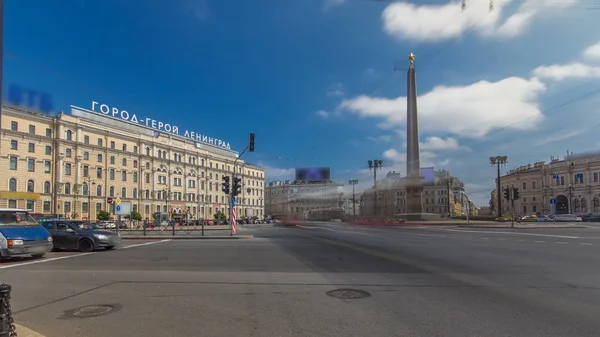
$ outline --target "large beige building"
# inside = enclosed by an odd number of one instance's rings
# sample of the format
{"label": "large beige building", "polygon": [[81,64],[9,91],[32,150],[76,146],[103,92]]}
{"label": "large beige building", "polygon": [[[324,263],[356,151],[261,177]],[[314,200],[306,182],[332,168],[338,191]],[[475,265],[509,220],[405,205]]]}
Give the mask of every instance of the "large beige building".
{"label": "large beige building", "polygon": [[[428,183],[424,183],[421,198],[423,212],[445,216],[451,215],[456,216],[463,215],[469,211],[463,205],[469,204],[465,191],[464,184],[456,177],[451,176],[447,171],[439,170],[434,173],[434,180]],[[406,196],[405,178],[400,176],[400,174],[395,172],[389,172],[385,178],[377,181],[376,187],[365,191],[361,197],[361,215],[366,216],[391,216],[406,213]]]}
{"label": "large beige building", "polygon": [[[515,201],[515,215],[526,215],[539,213],[548,214],[554,211],[558,214],[582,214],[592,212],[600,212],[600,155],[573,156],[568,156],[563,160],[554,159],[549,162],[538,162],[520,167],[510,171],[505,175],[501,177],[501,185],[503,190],[509,187],[515,187],[519,189],[520,199]],[[502,206],[503,214],[510,214],[511,206],[502,193]],[[555,206],[550,205],[553,198],[556,202]]]}
{"label": "large beige building", "polygon": [[144,219],[153,219],[154,213],[168,213],[171,218],[212,218],[217,211],[228,213],[228,198],[221,188],[222,176],[235,174],[242,177],[242,193],[237,199],[238,217],[248,214],[264,217],[264,169],[238,160],[234,169],[234,162],[238,156],[226,142],[187,131],[179,131],[177,127],[154,120],[121,113],[106,113],[105,105],[96,105],[94,111],[72,106],[70,114],[61,113],[54,117],[7,106],[2,109],[2,137],[0,145],[0,166],[5,168],[0,173],[0,207],[17,207],[48,215],[95,219],[99,210],[112,211],[106,201],[110,197],[132,202],[133,210],[139,212]]}
{"label": "large beige building", "polygon": [[281,218],[304,219],[308,217],[308,212],[321,210],[342,209],[343,203],[343,184],[332,182],[300,182],[287,180],[289,181],[276,181],[268,183],[265,192],[265,206],[267,214],[275,218]]}

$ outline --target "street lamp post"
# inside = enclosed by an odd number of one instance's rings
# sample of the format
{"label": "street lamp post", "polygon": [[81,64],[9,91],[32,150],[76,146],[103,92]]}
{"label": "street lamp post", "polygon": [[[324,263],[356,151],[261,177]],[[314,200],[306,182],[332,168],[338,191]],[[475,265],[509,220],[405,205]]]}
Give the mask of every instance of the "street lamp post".
{"label": "street lamp post", "polygon": [[496,157],[491,157],[489,158],[491,166],[496,166],[497,170],[497,201],[498,217],[501,217],[502,215],[501,203],[502,195],[500,176],[500,167],[501,165],[505,165],[507,162],[507,156],[494,156]]}
{"label": "street lamp post", "polygon": [[352,193],[353,211],[353,216],[356,217],[356,210],[355,189],[355,185],[358,184],[359,181],[357,180],[349,180],[349,184],[352,185]]}
{"label": "street lamp post", "polygon": [[88,221],[92,221],[91,212],[91,196],[92,190],[91,186],[96,185],[96,182],[92,181],[90,176],[84,178],[84,182],[85,182],[87,186],[88,200]]}
{"label": "street lamp post", "polygon": [[376,178],[377,174],[376,173],[378,169],[381,170],[383,162],[384,161],[376,159],[374,160],[369,160],[367,161],[369,169],[369,170],[373,170],[374,176],[374,183],[373,187],[374,191],[374,215],[377,215],[377,197]]}

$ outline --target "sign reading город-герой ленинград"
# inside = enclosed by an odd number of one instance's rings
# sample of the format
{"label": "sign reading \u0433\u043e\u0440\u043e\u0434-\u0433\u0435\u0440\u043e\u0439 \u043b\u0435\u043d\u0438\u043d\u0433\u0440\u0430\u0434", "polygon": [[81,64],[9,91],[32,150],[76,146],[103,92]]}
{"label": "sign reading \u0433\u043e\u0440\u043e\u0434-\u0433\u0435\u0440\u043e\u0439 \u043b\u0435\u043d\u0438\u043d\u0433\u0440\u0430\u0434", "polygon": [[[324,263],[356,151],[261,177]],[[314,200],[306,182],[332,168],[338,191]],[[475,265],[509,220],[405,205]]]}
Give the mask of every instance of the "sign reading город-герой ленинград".
{"label": "sign reading \u0433\u043e\u0440\u043e\u0434-\u0433\u0435\u0440\u043e\u0439 \u043b\u0435\u043d\u0438\u043d\u0433\u0440\u0430\u0434", "polygon": [[181,134],[179,127],[150,118],[144,118],[134,113],[104,104],[92,100],[92,111],[108,116],[118,118],[157,130],[185,137],[200,142],[230,150],[231,148],[229,143],[216,138],[209,137],[193,131],[185,130]]}

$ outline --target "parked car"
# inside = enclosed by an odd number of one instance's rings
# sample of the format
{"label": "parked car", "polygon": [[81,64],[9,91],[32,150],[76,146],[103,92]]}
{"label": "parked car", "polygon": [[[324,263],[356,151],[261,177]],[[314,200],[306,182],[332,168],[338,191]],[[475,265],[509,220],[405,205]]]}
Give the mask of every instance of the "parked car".
{"label": "parked car", "polygon": [[102,248],[109,250],[114,248],[121,243],[121,238],[119,234],[111,231],[104,231],[100,230],[95,226],[89,223],[77,221],[53,220],[44,222],[43,226],[52,234],[54,250],[70,250],[74,249],[84,252],[91,252],[97,249]]}
{"label": "parked car", "polygon": [[0,208],[0,260],[4,258],[24,256],[31,256],[37,258],[42,257],[53,248],[53,239],[50,233],[43,227],[25,210],[8,208]]}

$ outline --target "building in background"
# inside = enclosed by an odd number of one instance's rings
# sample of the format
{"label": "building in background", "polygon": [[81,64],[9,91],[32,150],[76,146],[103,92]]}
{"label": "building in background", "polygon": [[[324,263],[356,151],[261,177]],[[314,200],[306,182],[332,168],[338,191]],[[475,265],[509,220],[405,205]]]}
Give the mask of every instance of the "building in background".
{"label": "building in background", "polygon": [[343,204],[342,208],[343,208],[346,215],[347,216],[351,216],[355,214],[358,216],[360,215],[360,195],[356,194],[356,200],[352,200],[354,199],[352,197],[348,197],[343,199]]}
{"label": "building in background", "polygon": [[[3,107],[0,163],[5,169],[0,172],[0,205],[26,209],[34,212],[71,218],[84,218],[95,219],[100,210],[111,211],[106,199],[119,197],[132,203],[133,210],[139,212],[144,219],[152,219],[158,213],[167,213],[172,218],[185,218],[189,219],[212,218],[216,212],[228,213],[228,197],[221,190],[222,176],[234,173],[233,163],[238,154],[230,149],[226,142],[185,130],[147,118],[117,111],[100,105],[96,111],[72,106],[70,114],[61,113],[54,117],[9,106]],[[243,178],[243,193],[238,200],[238,215],[249,214],[264,216],[264,169],[239,160],[234,172]]]}
{"label": "building in background", "polygon": [[284,219],[311,220],[317,216],[325,218],[335,215],[344,213],[343,188],[342,184],[330,181],[330,168],[298,168],[296,171],[296,180],[291,180],[270,182],[266,185],[265,192],[265,213],[276,219]]}
{"label": "building in background", "polygon": [[[502,190],[511,187],[518,188],[520,197],[515,203],[515,215],[548,214],[555,212],[559,214],[584,214],[592,212],[600,212],[600,154],[589,154],[579,155],[569,154],[562,160],[553,157],[549,162],[539,162],[522,166],[510,171],[505,175],[501,177]],[[510,214],[511,210],[510,203],[502,197],[502,213]],[[554,210],[550,202],[553,199],[557,201]]]}
{"label": "building in background", "polygon": [[[456,177],[451,176],[446,170],[433,170],[433,168],[422,168],[422,176],[425,177],[424,182],[422,196],[423,212],[437,214],[441,216],[456,216],[463,215],[467,210],[463,206],[468,200],[463,183]],[[406,213],[406,197],[405,178],[396,172],[389,172],[384,179],[378,180],[375,187],[367,190],[361,195],[361,215],[366,216],[392,216]]]}

